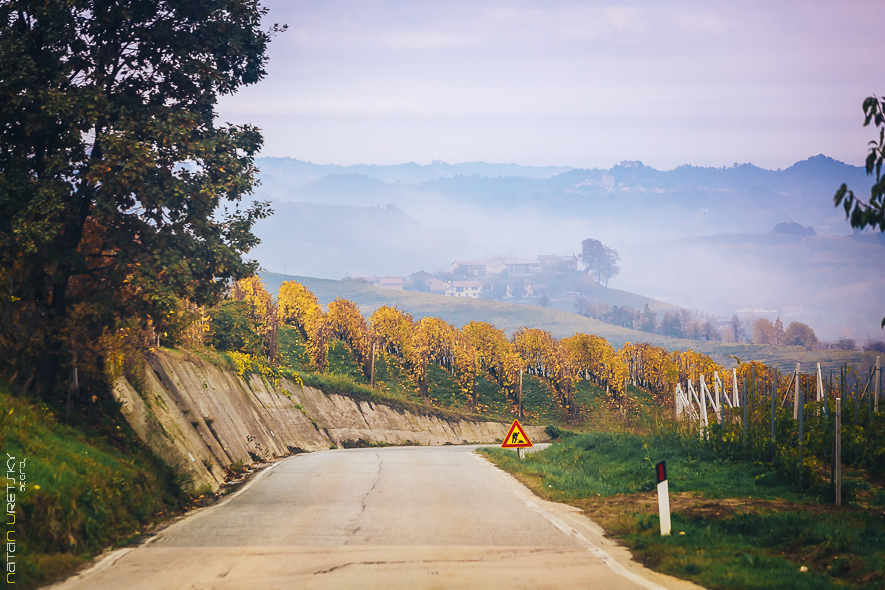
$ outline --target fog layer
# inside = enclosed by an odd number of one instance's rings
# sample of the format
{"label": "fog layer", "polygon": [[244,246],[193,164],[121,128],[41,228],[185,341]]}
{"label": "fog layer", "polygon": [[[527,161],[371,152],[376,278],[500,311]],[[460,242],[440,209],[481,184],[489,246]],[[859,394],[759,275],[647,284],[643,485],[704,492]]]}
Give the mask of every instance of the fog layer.
{"label": "fog layer", "polygon": [[[532,259],[541,254],[579,254],[582,240],[592,237],[621,252],[621,272],[609,285],[691,309],[729,317],[735,312],[809,323],[822,339],[881,337],[878,324],[885,311],[885,245],[880,234],[852,234],[841,209],[833,208],[832,195],[843,181],[860,194],[867,194],[872,183],[863,169],[817,155],[783,170],[769,171],[747,164],[718,169],[683,166],[670,171],[657,171],[638,162],[625,162],[608,170],[528,167],[484,163],[346,167],[320,166],[285,158],[259,158],[262,183],[255,196],[272,201],[277,214],[258,223],[255,230],[264,242],[252,253],[268,271],[336,279],[347,276],[406,275],[419,271],[449,271],[454,260],[490,259],[496,255]],[[782,222],[796,222],[778,229],[794,233],[771,233]]]}

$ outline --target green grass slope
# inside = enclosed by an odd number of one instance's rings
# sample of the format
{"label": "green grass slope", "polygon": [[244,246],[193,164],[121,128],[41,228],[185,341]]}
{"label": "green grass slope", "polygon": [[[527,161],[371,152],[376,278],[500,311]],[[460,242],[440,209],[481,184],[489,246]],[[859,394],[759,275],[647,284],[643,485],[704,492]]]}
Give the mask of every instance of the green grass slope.
{"label": "green grass slope", "polygon": [[[882,588],[885,581],[885,516],[881,511],[885,496],[880,490],[873,505],[839,509],[822,503],[812,494],[800,493],[782,470],[759,462],[723,459],[701,442],[697,434],[658,429],[658,433],[642,436],[627,432],[595,432],[563,438],[563,442],[518,460],[513,451],[494,448],[481,449],[492,462],[513,473],[542,497],[576,506],[627,546],[639,560],[656,570],[712,588],[819,588]],[[670,536],[661,536],[655,488],[654,464],[667,460],[673,532]]]}
{"label": "green grass slope", "polygon": [[10,578],[18,588],[31,588],[68,573],[111,544],[123,541],[160,513],[180,508],[186,500],[179,477],[143,445],[109,400],[87,403],[88,416],[72,413],[70,426],[61,424],[50,409],[11,395],[4,384],[0,382],[0,436],[8,468],[13,465],[14,488],[6,491],[14,495],[14,525],[12,515],[6,514],[7,531],[14,542],[15,576]]}

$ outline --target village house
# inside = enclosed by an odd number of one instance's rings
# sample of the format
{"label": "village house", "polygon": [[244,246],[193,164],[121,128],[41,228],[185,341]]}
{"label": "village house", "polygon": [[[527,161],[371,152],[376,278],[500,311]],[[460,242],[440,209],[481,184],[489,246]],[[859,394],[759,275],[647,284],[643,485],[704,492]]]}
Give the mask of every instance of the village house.
{"label": "village house", "polygon": [[452,281],[451,285],[445,292],[445,296],[458,297],[463,297],[478,298],[482,291],[483,286],[481,281]]}
{"label": "village house", "polygon": [[386,276],[380,277],[375,276],[371,277],[354,278],[356,280],[361,280],[370,285],[385,288],[397,290],[404,290],[405,277],[399,276]]}
{"label": "village house", "polygon": [[487,276],[487,263],[484,261],[454,261],[452,264],[452,273],[462,274],[466,276],[483,277]]}
{"label": "village house", "polygon": [[537,257],[541,263],[543,271],[550,273],[578,271],[578,259],[575,255],[569,256],[541,255]]}
{"label": "village house", "polygon": [[433,294],[445,295],[447,290],[452,286],[448,283],[439,280],[435,278],[433,278],[426,282],[430,293]]}
{"label": "village house", "polygon": [[505,271],[510,275],[530,275],[542,273],[556,273],[578,271],[578,258],[574,256],[539,255],[536,260],[521,260],[517,259],[485,261],[453,261],[452,266],[452,273],[462,276],[471,276],[477,278],[483,278],[499,274]]}

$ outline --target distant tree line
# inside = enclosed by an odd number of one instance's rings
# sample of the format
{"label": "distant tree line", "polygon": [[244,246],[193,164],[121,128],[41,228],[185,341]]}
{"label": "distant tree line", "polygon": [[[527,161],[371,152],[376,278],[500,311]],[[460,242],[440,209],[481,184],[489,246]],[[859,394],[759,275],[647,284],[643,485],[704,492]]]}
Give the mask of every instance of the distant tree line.
{"label": "distant tree line", "polygon": [[[613,325],[650,333],[690,340],[740,342],[765,345],[788,346],[802,346],[812,349],[827,349],[853,351],[859,349],[855,339],[844,338],[832,343],[819,341],[812,328],[802,322],[792,322],[785,328],[781,319],[771,320],[760,318],[754,321],[742,320],[735,314],[728,323],[721,325],[711,316],[684,309],[664,312],[658,321],[658,313],[647,306],[641,311],[629,306],[611,306],[604,302],[593,303],[587,297],[579,296],[574,301],[575,313]],[[872,341],[863,346],[863,351],[885,352],[885,342]]]}
{"label": "distant tree line", "polygon": [[590,317],[609,324],[646,332],[681,338],[708,341],[722,341],[722,336],[711,318],[688,310],[665,311],[659,323],[657,312],[650,309],[647,304],[643,310],[637,310],[631,306],[610,306],[604,302],[593,303],[583,295],[574,300],[575,312],[586,317]]}

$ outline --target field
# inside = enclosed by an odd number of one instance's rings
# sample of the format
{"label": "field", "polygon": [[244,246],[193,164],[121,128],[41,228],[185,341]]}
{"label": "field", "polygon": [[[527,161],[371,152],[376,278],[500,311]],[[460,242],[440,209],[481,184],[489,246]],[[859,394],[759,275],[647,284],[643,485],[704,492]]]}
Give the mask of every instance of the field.
{"label": "field", "polygon": [[[626,432],[598,432],[563,437],[562,442],[519,461],[513,451],[494,448],[482,449],[484,455],[545,498],[574,505],[632,550],[634,557],[655,570],[699,583],[708,588],[881,588],[885,582],[885,495],[881,484],[857,476],[854,485],[866,491],[863,502],[858,494],[849,507],[839,509],[824,501],[813,491],[799,492],[791,479],[775,466],[751,461],[724,460],[694,434],[659,427],[656,433],[643,435]],[[661,536],[653,465],[662,460],[667,462],[673,530],[671,536]]]}
{"label": "field", "polygon": [[725,367],[733,367],[736,363],[735,357],[743,362],[754,360],[770,366],[779,366],[781,371],[793,371],[797,362],[802,364],[802,372],[811,372],[818,362],[824,372],[836,371],[846,363],[856,370],[864,371],[875,362],[875,354],[859,351],[819,350],[809,351],[802,347],[780,347],[764,345],[723,343],[679,339],[615,326],[565,311],[511,303],[477,300],[379,288],[359,283],[268,273],[262,273],[261,277],[270,292],[275,295],[284,280],[297,280],[314,293],[323,306],[340,296],[357,304],[366,317],[383,305],[394,306],[418,319],[427,316],[438,317],[460,328],[472,320],[488,322],[510,334],[521,327],[531,327],[548,331],[558,338],[568,337],[576,333],[594,334],[604,338],[618,349],[628,342],[645,342],[671,350],[692,350],[706,354]]}

